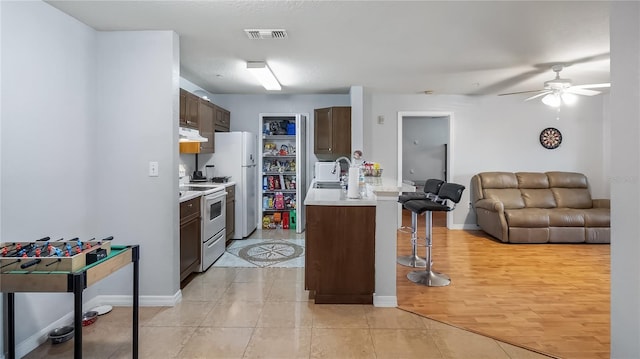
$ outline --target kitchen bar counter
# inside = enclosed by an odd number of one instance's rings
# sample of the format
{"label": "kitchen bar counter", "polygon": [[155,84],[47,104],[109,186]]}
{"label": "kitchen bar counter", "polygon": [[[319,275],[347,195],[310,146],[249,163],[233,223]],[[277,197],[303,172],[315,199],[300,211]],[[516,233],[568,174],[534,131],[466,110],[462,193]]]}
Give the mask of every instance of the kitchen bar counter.
{"label": "kitchen bar counter", "polygon": [[[314,238],[321,258],[310,263],[307,269],[309,273],[306,285],[315,288],[325,287],[330,283],[320,283],[325,277],[318,277],[318,273],[322,274],[322,266],[328,266],[323,262],[316,262],[324,258],[346,258],[360,261],[364,260],[362,264],[369,267],[371,258],[363,258],[363,251],[368,251],[373,244],[374,278],[373,305],[380,307],[397,307],[396,286],[396,264],[398,217],[398,206],[397,199],[400,191],[416,191],[406,186],[398,186],[397,180],[378,177],[365,177],[367,188],[365,199],[348,199],[343,189],[318,189],[312,182],[303,205],[307,206],[307,221],[320,222],[311,225],[320,235],[314,237],[307,226],[307,261],[315,245],[309,242]],[[362,303],[364,297],[356,292],[346,294],[338,290],[332,293],[321,293],[320,302],[341,302]],[[368,226],[352,233],[345,233],[346,229],[335,233],[324,233],[323,228],[357,228],[364,225]],[[337,224],[337,216],[355,216],[361,216],[353,223],[342,223],[342,227]],[[356,251],[358,255],[346,255],[344,251]],[[333,216],[323,216],[327,209]],[[328,247],[334,254],[326,256]],[[336,289],[341,286],[331,282]],[[336,264],[349,266],[346,262]],[[354,246],[350,242],[360,241]],[[368,236],[372,242],[367,241]],[[371,220],[372,215],[375,220]]]}
{"label": "kitchen bar counter", "polygon": [[303,205],[336,206],[367,206],[376,205],[379,196],[384,195],[392,195],[397,197],[399,190],[396,180],[379,177],[365,177],[365,181],[367,189],[365,197],[354,199],[346,197],[346,192],[340,189],[315,188],[315,181],[311,184]]}

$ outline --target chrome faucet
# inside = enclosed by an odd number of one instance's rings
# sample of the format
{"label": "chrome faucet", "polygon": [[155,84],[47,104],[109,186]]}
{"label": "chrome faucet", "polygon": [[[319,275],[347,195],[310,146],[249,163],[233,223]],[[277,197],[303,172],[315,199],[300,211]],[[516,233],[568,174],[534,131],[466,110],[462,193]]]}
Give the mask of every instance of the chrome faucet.
{"label": "chrome faucet", "polygon": [[345,160],[347,163],[349,167],[351,167],[351,163],[350,159],[344,156],[338,157],[335,161],[333,169],[331,173],[334,174],[335,174],[339,165],[339,161],[341,160]]}

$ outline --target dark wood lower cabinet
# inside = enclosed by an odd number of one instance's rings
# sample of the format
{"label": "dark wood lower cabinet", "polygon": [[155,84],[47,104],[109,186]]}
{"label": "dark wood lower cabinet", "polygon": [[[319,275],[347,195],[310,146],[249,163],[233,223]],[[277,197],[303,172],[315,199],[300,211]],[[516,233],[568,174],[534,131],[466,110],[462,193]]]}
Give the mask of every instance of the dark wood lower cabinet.
{"label": "dark wood lower cabinet", "polygon": [[180,204],[180,281],[182,281],[199,268],[201,261],[201,228],[200,197],[198,197]]}
{"label": "dark wood lower cabinet", "polygon": [[372,304],[375,284],[375,206],[306,206],[306,239],[305,268],[305,289],[310,290],[310,296],[314,298],[316,304]]}
{"label": "dark wood lower cabinet", "polygon": [[235,233],[235,184],[226,188],[227,193],[226,202],[226,246],[230,243]]}

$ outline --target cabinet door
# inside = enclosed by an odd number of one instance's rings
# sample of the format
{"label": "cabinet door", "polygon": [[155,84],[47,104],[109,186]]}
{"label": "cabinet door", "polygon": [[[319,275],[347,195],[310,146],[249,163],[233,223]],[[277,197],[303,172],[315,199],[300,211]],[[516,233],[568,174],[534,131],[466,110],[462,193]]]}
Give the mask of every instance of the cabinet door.
{"label": "cabinet door", "polygon": [[215,106],[215,130],[219,132],[230,132],[230,112],[218,106]]}
{"label": "cabinet door", "polygon": [[179,97],[180,101],[179,120],[179,126],[183,127],[188,125],[187,124],[186,113],[187,113],[186,109],[187,103],[187,93],[184,89],[180,89],[180,93]]}
{"label": "cabinet door", "polygon": [[305,289],[315,292],[315,303],[372,304],[375,282],[374,274],[375,270],[375,206],[306,206],[306,220]]}
{"label": "cabinet door", "polygon": [[199,107],[198,111],[199,119],[199,128],[200,134],[208,139],[208,142],[200,143],[200,153],[214,153],[215,149],[214,143],[215,139],[214,130],[215,115],[214,110],[215,106],[211,103],[203,99],[199,99]]}
{"label": "cabinet door", "polygon": [[233,238],[233,236],[235,232],[235,202],[236,201],[232,200],[226,203],[226,239],[227,241]]}
{"label": "cabinet door", "polygon": [[199,97],[187,92],[186,95],[186,105],[185,109],[186,113],[185,115],[186,119],[186,126],[191,128],[198,129],[198,117],[199,101]]}
{"label": "cabinet door", "polygon": [[180,281],[184,280],[187,276],[193,272],[199,267],[200,263],[201,240],[200,235],[200,217],[197,217],[185,223],[180,226]]}
{"label": "cabinet door", "polygon": [[351,151],[351,107],[333,107],[331,111],[332,125],[332,153],[336,155],[342,155],[350,157]]}
{"label": "cabinet door", "polygon": [[314,109],[314,153],[319,154],[332,154],[333,132],[333,126],[331,116],[331,108]]}

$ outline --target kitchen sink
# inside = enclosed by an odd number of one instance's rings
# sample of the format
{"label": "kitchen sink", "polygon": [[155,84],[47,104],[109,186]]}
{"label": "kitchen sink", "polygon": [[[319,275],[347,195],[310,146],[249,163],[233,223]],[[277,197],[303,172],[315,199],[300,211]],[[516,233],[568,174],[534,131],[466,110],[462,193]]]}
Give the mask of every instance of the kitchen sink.
{"label": "kitchen sink", "polygon": [[315,182],[314,187],[314,188],[321,189],[340,189],[342,188],[340,182]]}

